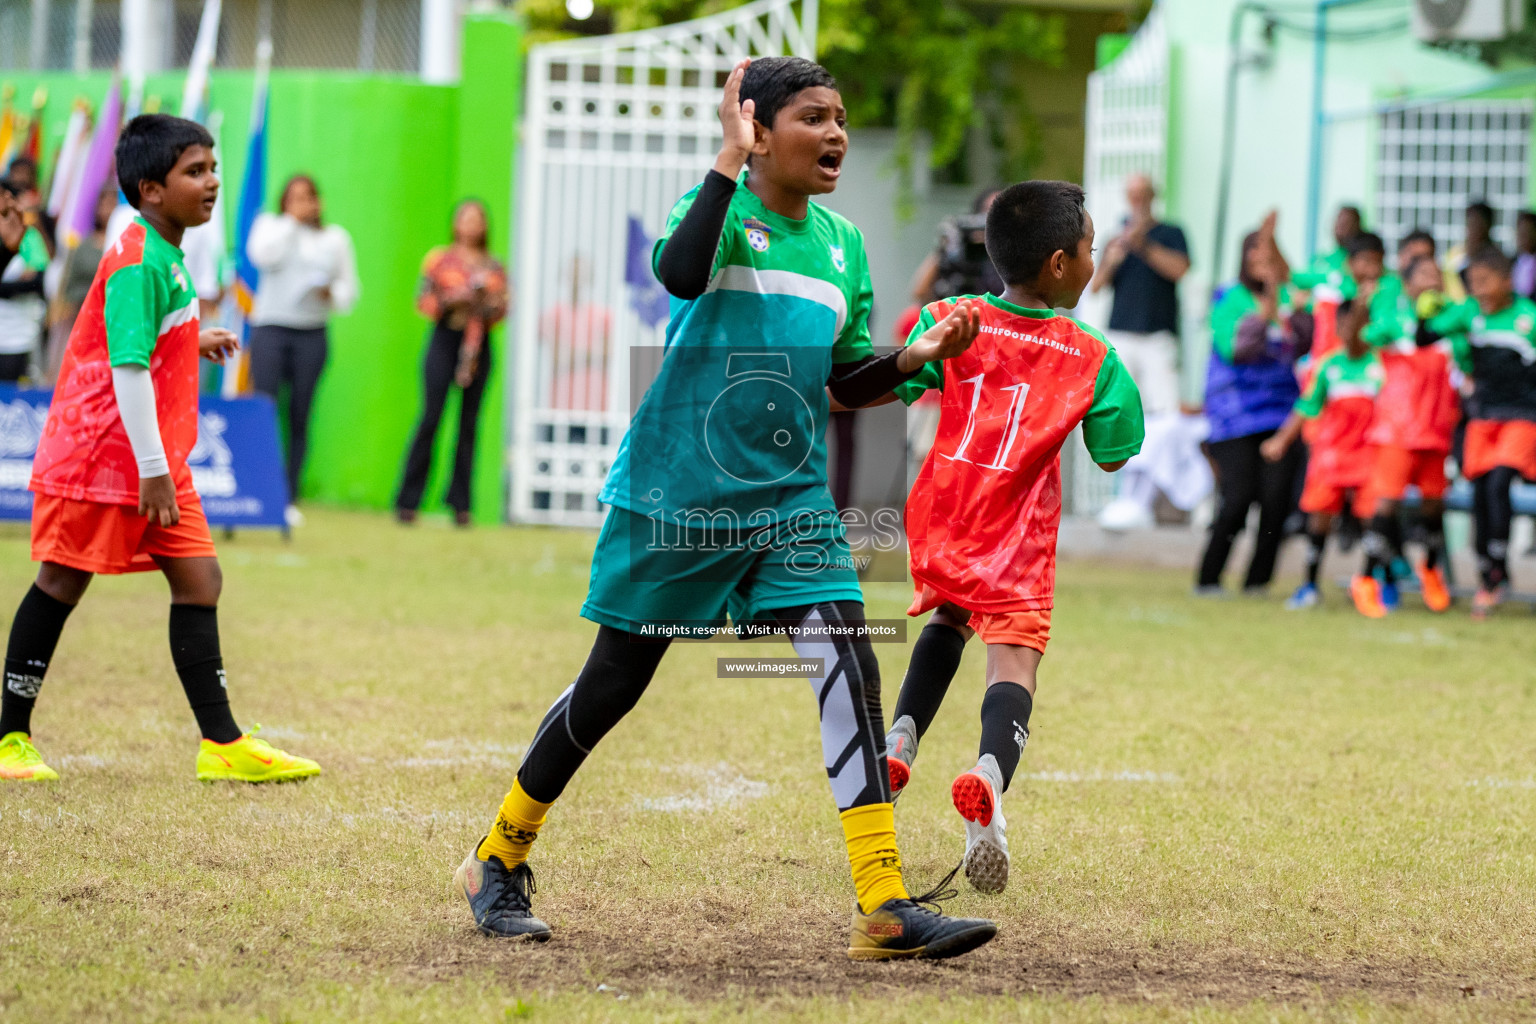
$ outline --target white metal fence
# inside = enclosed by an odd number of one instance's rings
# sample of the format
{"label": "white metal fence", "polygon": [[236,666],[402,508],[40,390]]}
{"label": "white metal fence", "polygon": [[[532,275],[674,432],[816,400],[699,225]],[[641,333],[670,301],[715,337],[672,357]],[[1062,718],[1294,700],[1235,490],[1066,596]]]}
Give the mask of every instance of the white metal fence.
{"label": "white metal fence", "polygon": [[1441,251],[1464,240],[1464,209],[1469,202],[1485,201],[1497,212],[1493,240],[1508,251],[1513,251],[1515,214],[1528,204],[1529,155],[1532,126],[1532,103],[1527,100],[1486,100],[1434,104],[1384,113],[1378,119],[1377,158],[1376,225],[1390,246],[1419,227],[1432,233]]}
{"label": "white metal fence", "polygon": [[625,283],[632,248],[649,278],[647,241],[659,234],[675,201],[703,178],[720,144],[717,106],[726,75],[741,58],[787,54],[814,56],[817,0],[761,0],[719,15],[647,31],[537,46],[529,55],[519,206],[518,303],[508,393],[512,400],[509,514],[516,521],[593,527],[604,517],[597,496],[630,416],[630,355],[634,346],[661,346],[666,321],[651,322],[636,309],[655,294]]}
{"label": "white metal fence", "polygon": [[[1155,6],[1125,50],[1105,68],[1089,75],[1084,177],[1088,208],[1101,240],[1116,235],[1127,212],[1124,197],[1126,179],[1136,173],[1146,174],[1160,186],[1166,181],[1169,72],[1169,47],[1162,11]],[[1067,511],[1077,515],[1095,515],[1115,494],[1115,478],[1098,470],[1091,462],[1078,430],[1063,449],[1063,495]],[[1084,297],[1084,311],[1089,322],[1101,327],[1108,322],[1108,290],[1095,297]]]}

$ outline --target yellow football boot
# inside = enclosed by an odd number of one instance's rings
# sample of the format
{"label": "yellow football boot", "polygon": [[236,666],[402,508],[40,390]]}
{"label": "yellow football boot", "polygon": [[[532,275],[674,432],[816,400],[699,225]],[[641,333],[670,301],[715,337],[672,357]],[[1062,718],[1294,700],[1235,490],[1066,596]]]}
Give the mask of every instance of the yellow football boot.
{"label": "yellow football boot", "polygon": [[59,779],[58,773],[45,764],[26,733],[12,732],[0,738],[0,780],[13,781],[55,781]]}
{"label": "yellow football boot", "polygon": [[196,766],[198,779],[202,781],[228,780],[255,783],[292,780],[321,775],[321,768],[315,761],[293,755],[272,746],[254,735],[262,727],[258,725],[237,740],[222,744],[206,739],[201,740]]}

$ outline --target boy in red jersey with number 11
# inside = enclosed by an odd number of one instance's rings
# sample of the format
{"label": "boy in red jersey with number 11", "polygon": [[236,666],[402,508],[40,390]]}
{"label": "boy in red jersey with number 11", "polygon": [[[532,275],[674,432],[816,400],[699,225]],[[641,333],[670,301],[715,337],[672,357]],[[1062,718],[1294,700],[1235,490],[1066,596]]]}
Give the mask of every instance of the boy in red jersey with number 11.
{"label": "boy in red jersey with number 11", "polygon": [[[906,785],[921,736],[932,722],[971,636],[980,634],[988,653],[979,760],[952,784],[953,803],[966,822],[965,875],[979,892],[1000,892],[1006,885],[1009,863],[1000,798],[1012,779],[1027,738],[1038,665],[1046,647],[1054,598],[1055,553],[1061,508],[1060,448],[1079,423],[1091,458],[1108,472],[1117,470],[1140,449],[1145,434],[1140,394],[1117,354],[1098,331],[1053,309],[1074,307],[1093,274],[1093,227],[1080,186],[1058,181],[1026,181],[1000,192],[987,215],[987,250],[1006,287],[1000,296],[984,295],[979,335],[968,351],[941,364],[931,363],[895,391],[909,405],[930,388],[943,392],[938,434],[907,501],[906,524],[916,594],[909,615],[933,612],[913,651],[886,742],[892,792]],[[908,344],[948,314],[955,299],[926,306]]]}

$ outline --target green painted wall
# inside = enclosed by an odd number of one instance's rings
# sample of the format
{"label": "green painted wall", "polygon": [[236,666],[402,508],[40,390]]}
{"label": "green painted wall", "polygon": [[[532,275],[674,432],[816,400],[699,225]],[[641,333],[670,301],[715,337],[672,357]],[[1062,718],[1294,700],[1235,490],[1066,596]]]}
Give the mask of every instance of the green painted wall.
{"label": "green painted wall", "polygon": [[[511,203],[522,66],[521,29],[507,16],[491,14],[466,19],[462,82],[456,86],[429,86],[407,77],[274,70],[270,88],[266,209],[273,209],[284,179],[301,170],[317,178],[328,220],[350,231],[356,250],[363,295],[352,314],[332,320],[330,359],[315,400],[304,492],[312,500],[358,507],[389,508],[421,405],[420,369],[429,325],[413,309],[419,263],[429,247],[448,241],[451,208],[460,197],[473,194],[486,201],[492,215],[493,245],[504,259],[511,250]],[[219,142],[230,240],[244,166],[253,80],[251,72],[214,72],[210,86],[211,108],[224,113]],[[473,508],[477,522],[496,522],[503,516],[504,374],[493,371],[480,417]],[[61,140],[71,102],[79,95],[98,105],[111,77],[104,73],[0,76],[0,83],[14,83],[18,101],[28,104],[37,83],[50,91],[45,123],[45,160],[51,158]],[[456,398],[446,412],[426,508],[441,507],[457,423]],[[179,106],[182,74],[154,76],[146,84],[146,98],[162,97],[161,108],[172,112]],[[504,330],[492,337],[493,359],[506,366]]]}

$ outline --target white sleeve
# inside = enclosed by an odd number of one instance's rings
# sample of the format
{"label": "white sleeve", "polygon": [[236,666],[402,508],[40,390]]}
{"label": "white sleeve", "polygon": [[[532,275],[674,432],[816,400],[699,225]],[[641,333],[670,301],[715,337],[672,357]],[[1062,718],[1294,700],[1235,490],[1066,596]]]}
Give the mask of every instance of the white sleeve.
{"label": "white sleeve", "polygon": [[293,248],[294,237],[298,228],[298,222],[287,215],[259,214],[253,224],[246,248],[248,257],[260,270],[270,270],[281,264]]}
{"label": "white sleeve", "polygon": [[360,296],[360,283],[357,275],[354,250],[349,233],[338,226],[331,229],[339,252],[336,276],[331,285],[331,304],[333,311],[343,315],[351,311]]}
{"label": "white sleeve", "polygon": [[118,408],[137,463],[140,480],[167,475],[170,471],[157,420],[155,394],[149,370],[136,364],[112,367],[113,386]]}

